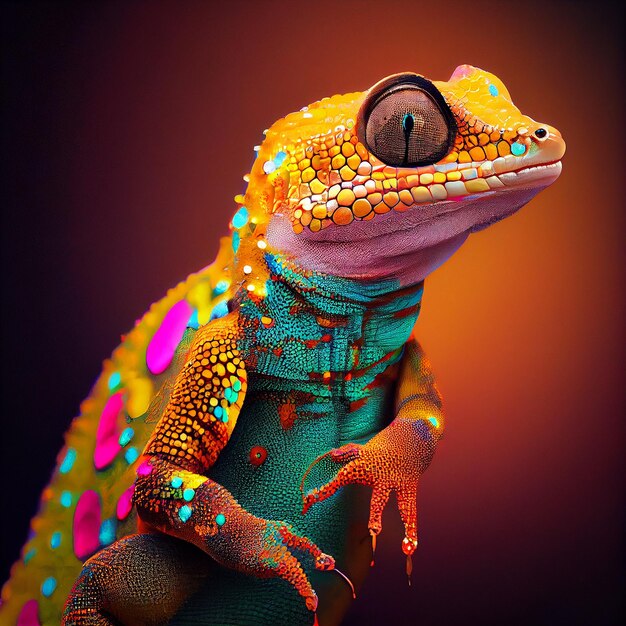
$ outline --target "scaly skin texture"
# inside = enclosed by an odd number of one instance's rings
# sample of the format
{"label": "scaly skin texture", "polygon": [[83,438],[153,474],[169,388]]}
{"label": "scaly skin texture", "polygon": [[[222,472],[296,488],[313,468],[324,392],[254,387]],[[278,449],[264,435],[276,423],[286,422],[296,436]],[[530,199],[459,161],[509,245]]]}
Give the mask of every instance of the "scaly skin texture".
{"label": "scaly skin texture", "polygon": [[420,309],[424,278],[457,250],[469,234],[513,213],[558,177],[565,146],[558,131],[519,113],[499,78],[470,66],[459,66],[448,82],[431,82],[413,73],[391,76],[364,92],[326,98],[276,122],[266,133],[231,225],[231,237],[223,239],[216,262],[174,288],[148,311],[112,354],[69,431],[51,482],[44,492],[31,536],[3,591],[2,621],[8,624],[265,624],[288,623],[338,623],[352,598],[341,577],[323,571],[341,567],[359,587],[367,573],[387,498],[394,491],[406,532],[402,544],[409,576],[417,541],[417,486],[445,429],[441,403],[428,362],[411,332]]}

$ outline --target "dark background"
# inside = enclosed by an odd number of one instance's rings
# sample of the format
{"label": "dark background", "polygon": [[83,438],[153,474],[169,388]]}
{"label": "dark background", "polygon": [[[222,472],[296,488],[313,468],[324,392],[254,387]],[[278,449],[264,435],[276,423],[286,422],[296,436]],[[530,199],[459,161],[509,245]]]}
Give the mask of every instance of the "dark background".
{"label": "dark background", "polygon": [[2,3],[2,197],[2,547],[1,580],[18,553],[61,444],[63,433],[98,372],[99,364],[137,317],[170,286],[212,260],[253,157],[252,148],[273,120],[323,96],[366,88],[387,74],[410,69],[443,80],[462,62],[484,67],[502,78],[521,110],[560,129],[569,145],[561,179],[516,216],[476,236],[428,281],[419,334],[436,370],[448,411],[448,429],[420,492],[420,543],[411,590],[406,587],[398,513],[389,506],[376,566],[345,624],[618,624],[622,619],[624,488],[624,174],[623,14],[610,3],[594,2],[309,2]]}

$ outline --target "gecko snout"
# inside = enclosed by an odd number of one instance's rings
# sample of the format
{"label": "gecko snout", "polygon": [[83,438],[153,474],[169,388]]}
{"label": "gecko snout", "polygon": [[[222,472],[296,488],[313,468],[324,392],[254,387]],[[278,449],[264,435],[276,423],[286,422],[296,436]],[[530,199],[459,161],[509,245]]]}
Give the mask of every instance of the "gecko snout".
{"label": "gecko snout", "polygon": [[541,124],[534,131],[531,136],[532,140],[536,143],[542,154],[544,162],[552,162],[561,160],[565,153],[566,149],[566,145],[560,132],[555,128],[549,125]]}

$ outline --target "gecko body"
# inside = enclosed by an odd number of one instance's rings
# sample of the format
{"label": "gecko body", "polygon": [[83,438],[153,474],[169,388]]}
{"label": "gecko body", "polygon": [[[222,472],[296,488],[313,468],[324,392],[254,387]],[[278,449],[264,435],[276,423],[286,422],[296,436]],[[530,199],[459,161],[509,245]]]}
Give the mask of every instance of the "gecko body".
{"label": "gecko body", "polygon": [[394,75],[361,92],[326,98],[276,122],[266,133],[234,215],[215,262],[172,289],[139,320],[112,355],[74,421],[33,525],[33,533],[3,590],[2,619],[8,624],[215,624],[338,623],[352,599],[348,585],[329,570],[341,569],[359,586],[367,575],[386,502],[393,492],[406,532],[401,546],[409,573],[417,542],[417,486],[445,429],[441,401],[427,360],[412,333],[420,309],[425,277],[454,253],[469,235],[513,213],[559,176],[565,145],[558,130],[520,114],[499,78],[471,66],[459,66],[447,82],[433,82],[413,72]]}

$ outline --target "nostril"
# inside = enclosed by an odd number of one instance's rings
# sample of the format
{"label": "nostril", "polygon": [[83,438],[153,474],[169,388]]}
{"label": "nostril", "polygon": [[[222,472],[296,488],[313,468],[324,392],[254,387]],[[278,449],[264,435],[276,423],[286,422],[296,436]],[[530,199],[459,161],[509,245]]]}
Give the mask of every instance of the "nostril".
{"label": "nostril", "polygon": [[548,131],[544,128],[538,128],[534,133],[537,138],[541,139],[545,138],[548,134]]}

